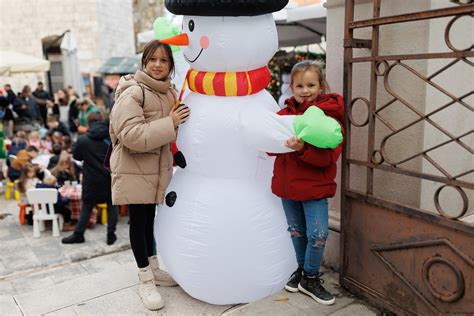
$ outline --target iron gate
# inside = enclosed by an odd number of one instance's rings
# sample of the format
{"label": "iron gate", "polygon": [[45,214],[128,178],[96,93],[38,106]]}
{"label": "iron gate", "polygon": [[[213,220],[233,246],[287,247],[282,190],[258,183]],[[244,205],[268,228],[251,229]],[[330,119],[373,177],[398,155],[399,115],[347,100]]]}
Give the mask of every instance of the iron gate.
{"label": "iron gate", "polygon": [[[343,286],[383,309],[400,314],[474,314],[474,232],[472,203],[474,185],[473,152],[474,126],[472,101],[474,84],[473,61],[473,28],[463,35],[471,39],[468,47],[458,47],[453,35],[460,20],[472,24],[474,6],[471,1],[446,1],[446,7],[394,15],[381,16],[381,6],[390,1],[374,0],[371,4],[372,18],[355,20],[354,0],[345,0],[344,57],[344,98],[347,106],[345,154],[342,163],[342,192],[340,281]],[[418,52],[419,40],[407,41],[409,36],[399,37],[400,32],[416,32],[424,28],[428,29],[427,51]],[[397,41],[406,46],[409,53],[394,53],[383,49],[383,43],[393,45]],[[434,49],[434,36],[444,37],[445,51]],[[454,124],[444,124],[453,117],[458,117]],[[364,81],[368,83],[368,92],[360,87]],[[393,35],[381,37],[382,31]],[[460,87],[469,87],[464,92]]]}

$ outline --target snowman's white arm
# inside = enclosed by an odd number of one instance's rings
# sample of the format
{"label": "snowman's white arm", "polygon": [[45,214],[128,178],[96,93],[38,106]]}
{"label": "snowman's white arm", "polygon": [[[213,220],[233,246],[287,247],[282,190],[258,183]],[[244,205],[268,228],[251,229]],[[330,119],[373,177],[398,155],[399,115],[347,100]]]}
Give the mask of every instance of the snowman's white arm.
{"label": "snowman's white arm", "polygon": [[240,113],[241,130],[247,144],[251,147],[260,151],[271,153],[285,153],[294,151],[293,149],[287,148],[285,144],[288,139],[294,135],[293,121],[294,117],[293,115],[281,116],[265,108],[259,109],[252,108],[251,110],[245,109]]}

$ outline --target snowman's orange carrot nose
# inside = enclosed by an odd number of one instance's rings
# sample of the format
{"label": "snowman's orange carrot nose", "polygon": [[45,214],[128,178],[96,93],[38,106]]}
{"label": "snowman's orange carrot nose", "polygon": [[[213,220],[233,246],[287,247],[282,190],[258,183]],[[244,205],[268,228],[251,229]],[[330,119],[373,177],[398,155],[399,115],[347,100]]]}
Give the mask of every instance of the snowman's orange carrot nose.
{"label": "snowman's orange carrot nose", "polygon": [[181,46],[188,46],[189,42],[189,38],[187,34],[185,33],[183,33],[176,36],[165,39],[158,40],[160,41],[160,42],[172,45]]}

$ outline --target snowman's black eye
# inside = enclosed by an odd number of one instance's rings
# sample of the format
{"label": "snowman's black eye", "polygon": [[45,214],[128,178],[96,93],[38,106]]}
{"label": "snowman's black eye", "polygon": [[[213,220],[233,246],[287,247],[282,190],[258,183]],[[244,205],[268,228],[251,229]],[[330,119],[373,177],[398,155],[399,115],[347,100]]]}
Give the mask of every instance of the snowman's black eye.
{"label": "snowman's black eye", "polygon": [[188,24],[188,29],[189,27],[190,32],[193,32],[195,25],[193,20],[190,20]]}

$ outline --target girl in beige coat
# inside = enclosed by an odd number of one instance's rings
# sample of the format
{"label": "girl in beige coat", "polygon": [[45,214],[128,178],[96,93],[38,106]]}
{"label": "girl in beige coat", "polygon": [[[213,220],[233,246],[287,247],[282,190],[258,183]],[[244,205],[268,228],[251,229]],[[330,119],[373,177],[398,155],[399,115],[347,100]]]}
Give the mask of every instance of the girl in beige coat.
{"label": "girl in beige coat", "polygon": [[116,91],[116,101],[110,116],[110,133],[113,146],[110,162],[112,173],[112,198],[114,205],[129,205],[130,227],[130,242],[139,270],[140,287],[139,293],[146,308],[153,310],[161,309],[164,305],[160,295],[154,285],[173,286],[177,283],[165,272],[159,269],[158,261],[153,250],[154,239],[153,230],[156,204],[163,203],[165,191],[172,176],[172,165],[171,142],[175,140],[177,127],[186,121],[189,115],[189,110],[186,106],[173,110],[176,99],[176,92],[170,84],[170,76],[174,71],[174,62],[169,45],[152,40],[144,49],[142,60],[142,68],[133,75],[122,76]]}

